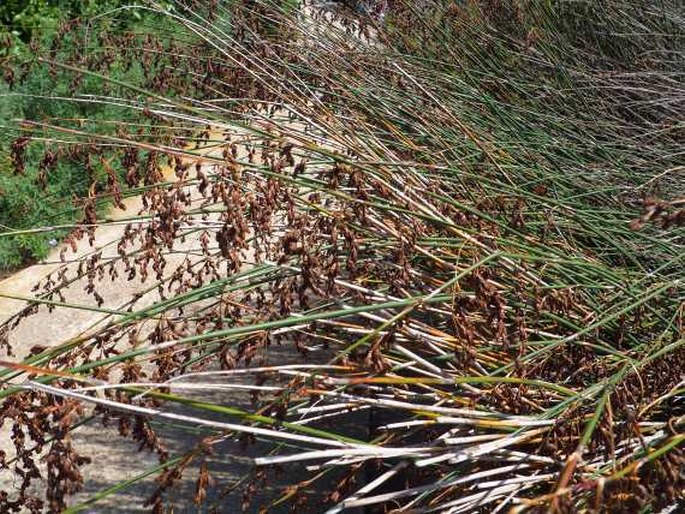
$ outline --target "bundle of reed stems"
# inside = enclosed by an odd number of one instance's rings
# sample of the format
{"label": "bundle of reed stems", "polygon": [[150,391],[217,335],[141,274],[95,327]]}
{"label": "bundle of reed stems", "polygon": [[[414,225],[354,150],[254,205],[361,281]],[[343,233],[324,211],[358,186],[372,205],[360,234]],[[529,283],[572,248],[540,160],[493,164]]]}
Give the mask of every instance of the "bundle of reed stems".
{"label": "bundle of reed stems", "polygon": [[[155,130],[144,136],[83,132],[63,120],[28,120],[34,138],[95,146],[129,158],[131,178],[122,195],[143,195],[143,209],[124,220],[128,226],[118,242],[71,263],[65,253],[64,272],[43,283],[29,307],[5,323],[8,333],[42,309],[87,309],[101,317],[91,330],[56,347],[40,348],[24,359],[4,363],[2,421],[14,426],[15,457],[6,461],[21,477],[17,504],[29,504],[32,458],[52,454],[48,507],[59,510],[70,504],[63,492],[80,488],[78,446],[70,441],[70,431],[83,424],[116,419],[122,434],[161,454],[162,464],[69,508],[74,513],[159,472],[159,487],[149,504],[160,513],[174,484],[192,464],[203,463],[214,446],[231,441],[260,449],[251,472],[260,478],[295,465],[273,497],[262,497],[242,482],[248,512],[291,505],[317,512],[508,512],[651,512],[683,500],[685,253],[682,213],[683,169],[683,14],[676,2],[435,2],[388,2],[381,17],[338,9],[259,1],[219,3],[208,13],[182,2],[172,11],[151,3],[150,12],[173,23],[189,51],[166,75],[192,70],[204,96],[167,96],[143,85],[116,83],[117,99],[80,91],[69,101],[118,102],[155,120]],[[170,455],[163,450],[165,426],[197,427],[196,444],[184,454]],[[222,509],[221,484],[211,485],[212,466],[200,465],[195,502]],[[101,284],[125,279],[145,285],[123,303],[109,304]],[[167,157],[175,172],[174,180],[158,181],[143,156]],[[60,71],[114,83],[106,72],[54,61]],[[84,218],[72,237],[89,237],[105,220]],[[80,284],[90,286],[92,302],[70,302],[68,293]],[[110,186],[90,199],[103,202],[120,190]]]}

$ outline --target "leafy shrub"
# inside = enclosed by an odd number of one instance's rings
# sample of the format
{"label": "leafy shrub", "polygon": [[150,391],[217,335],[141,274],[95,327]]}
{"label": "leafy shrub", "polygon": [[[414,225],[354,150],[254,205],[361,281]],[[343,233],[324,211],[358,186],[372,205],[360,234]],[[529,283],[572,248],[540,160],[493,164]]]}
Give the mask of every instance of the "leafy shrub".
{"label": "leafy shrub", "polygon": [[[73,204],[73,198],[84,198],[93,184],[96,192],[104,194],[101,206],[106,204],[106,175],[100,157],[79,150],[96,148],[90,136],[108,134],[116,137],[131,129],[140,138],[150,134],[151,126],[145,124],[146,114],[134,112],[117,102],[92,102],[93,96],[123,98],[131,94],[126,88],[97,76],[103,73],[121,84],[142,84],[162,89],[170,97],[192,79],[192,75],[178,76],[175,83],[153,83],[173,58],[159,54],[146,54],[145,42],[161,49],[171,41],[162,24],[151,25],[137,10],[127,9],[99,19],[93,25],[90,20],[94,14],[108,12],[123,2],[75,2],[66,6],[51,2],[27,5],[18,20],[30,15],[36,23],[45,16],[51,23],[40,22],[40,30],[23,33],[32,35],[28,44],[12,36],[0,61],[0,70],[4,67],[6,84],[0,85],[0,124],[7,129],[0,139],[0,156],[4,162],[0,179],[3,195],[0,201],[0,224],[15,231],[42,226],[78,223],[82,214]],[[65,230],[1,236],[0,268],[12,268],[44,257],[49,249],[48,242],[65,236]],[[81,141],[68,151],[57,152],[49,168],[41,170],[41,161],[56,148],[49,141],[60,138],[49,126],[60,123],[82,133]],[[38,139],[24,147],[22,173],[11,172],[9,164],[13,140],[28,136]],[[124,180],[123,169],[116,158],[109,164],[119,182]],[[24,126],[17,132],[17,119],[32,119],[33,127]],[[60,68],[56,63],[69,64],[73,69]],[[91,73],[81,74],[78,69],[88,69]],[[110,122],[117,119],[127,120],[120,124]]]}

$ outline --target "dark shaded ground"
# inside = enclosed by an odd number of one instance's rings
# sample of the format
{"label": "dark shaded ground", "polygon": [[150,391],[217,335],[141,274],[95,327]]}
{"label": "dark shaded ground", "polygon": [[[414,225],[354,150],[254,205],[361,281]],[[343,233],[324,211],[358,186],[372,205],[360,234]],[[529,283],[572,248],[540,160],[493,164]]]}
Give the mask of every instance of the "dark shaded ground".
{"label": "dark shaded ground", "polygon": [[[258,441],[248,444],[233,437],[211,446],[211,453],[193,460],[186,468],[181,479],[164,494],[165,502],[177,512],[217,512],[221,513],[258,512],[283,494],[285,488],[311,475],[302,465],[289,464],[277,470],[272,468],[254,468],[252,457],[267,455],[272,445]],[[84,443],[85,453],[94,460],[83,468],[85,483],[84,491],[74,497],[72,505],[86,500],[106,489],[156,466],[158,462],[157,456],[149,451],[138,452],[136,443],[122,438],[114,425],[104,428],[99,418],[87,426],[81,428],[74,434],[75,444]],[[105,498],[89,507],[85,512],[102,513],[149,512],[150,508],[142,506],[158,487],[155,473]],[[205,428],[182,425],[172,426],[165,422],[154,422],[153,426],[167,446],[171,459],[193,450],[204,435],[217,434]],[[320,480],[311,487],[303,489],[306,496],[296,510],[302,513],[324,512],[332,505],[324,503],[328,489],[342,478],[341,470],[333,468]],[[250,391],[238,390],[234,392],[218,391],[184,392],[184,396],[195,397],[203,401],[253,411]],[[321,428],[328,426],[351,437],[368,437],[369,412],[360,412],[353,416],[344,416],[345,425],[341,427],[336,417],[316,425]],[[270,347],[268,359],[269,364],[303,363],[302,357],[291,347]],[[236,418],[175,405],[165,405],[164,411],[232,423],[239,422]],[[204,461],[212,483],[207,489],[208,502],[199,511],[193,502],[197,489],[197,481]],[[250,376],[214,376],[193,378],[193,382],[221,384],[227,382],[253,383]],[[274,513],[291,512],[292,501],[268,510]],[[329,358],[328,352],[313,353],[309,361],[324,362]],[[297,453],[298,449],[294,448],[281,453]],[[345,510],[356,514],[360,511]]]}

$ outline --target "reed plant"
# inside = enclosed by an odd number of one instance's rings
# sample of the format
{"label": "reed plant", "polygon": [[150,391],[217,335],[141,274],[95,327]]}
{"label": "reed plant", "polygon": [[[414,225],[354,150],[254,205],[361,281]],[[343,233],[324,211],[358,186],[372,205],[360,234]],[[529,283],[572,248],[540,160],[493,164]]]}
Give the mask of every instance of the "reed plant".
{"label": "reed plant", "polygon": [[[245,511],[378,512],[652,512],[683,501],[685,310],[683,206],[683,14],[677,1],[546,2],[444,1],[388,2],[360,17],[354,11],[260,1],[215,3],[208,11],[181,1],[171,10],[150,3],[149,12],[177,25],[178,51],[146,84],[116,81],[106,69],[38,58],[61,72],[110,84],[111,96],[77,90],[69,101],[113,102],[145,115],[151,125],[120,124],[118,134],[82,130],[63,120],[25,120],[22,128],[53,144],[88,145],[121,161],[127,179],[83,199],[83,222],[73,226],[68,241],[95,236],[102,221],[92,208],[97,201],[142,194],[144,209],[131,215],[114,254],[99,249],[72,263],[39,284],[30,305],[3,325],[7,350],[23,356],[4,360],[1,422],[11,427],[15,453],[3,463],[17,475],[16,489],[0,497],[2,509],[77,513],[156,474],[157,484],[146,505],[161,513],[185,473],[197,486],[187,504],[224,513],[230,495],[237,495]],[[160,465],[75,503],[68,496],[82,487],[89,466],[70,433],[85,424],[116,423],[121,435],[160,455]],[[99,317],[92,329],[57,346],[28,348],[11,333],[42,309],[88,309]],[[212,479],[217,447],[226,455],[249,455],[253,466],[245,479],[227,483]],[[123,303],[110,304],[101,286],[121,279],[145,285]],[[180,426],[194,430],[192,448],[177,455],[167,451],[169,429]],[[193,83],[176,96],[165,95],[166,82],[175,83],[178,72]],[[71,302],[68,291],[86,286],[91,302]],[[155,56],[166,49],[132,44],[137,56]],[[49,487],[43,497],[31,489],[42,472]],[[169,161],[176,177],[163,181],[158,167]],[[257,484],[277,484],[269,495]]]}

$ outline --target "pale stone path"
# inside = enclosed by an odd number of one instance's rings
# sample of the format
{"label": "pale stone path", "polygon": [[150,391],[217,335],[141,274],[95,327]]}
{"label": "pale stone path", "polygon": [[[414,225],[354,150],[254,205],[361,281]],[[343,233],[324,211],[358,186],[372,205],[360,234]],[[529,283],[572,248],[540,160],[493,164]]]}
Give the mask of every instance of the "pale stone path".
{"label": "pale stone path", "polygon": [[[0,281],[0,325],[26,307],[27,302],[16,298],[32,298],[41,293],[33,290],[35,284],[50,276],[56,281],[57,273],[66,266],[69,278],[75,277],[78,263],[98,253],[103,261],[117,257],[117,244],[124,234],[128,218],[136,216],[143,206],[140,197],[125,198],[126,210],[114,209],[96,231],[93,247],[85,238],[78,242],[76,251],[67,250],[65,263],[60,261],[61,246],[54,249],[45,261],[28,267]],[[86,500],[96,493],[146,472],[157,464],[157,456],[147,452],[137,452],[137,444],[119,437],[117,427],[103,427],[98,420],[75,429],[73,437],[77,450],[92,459],[92,463],[83,467],[86,489],[72,499],[76,503]],[[42,305],[36,314],[24,319],[8,335],[15,355],[9,356],[0,348],[0,360],[22,361],[33,346],[52,347],[93,331],[112,315],[81,309],[57,306],[51,312]],[[243,453],[235,442],[227,441],[215,446],[216,453],[209,458],[213,476],[221,488],[241,479],[251,467],[250,456],[259,451],[259,445]],[[123,277],[112,281],[106,277],[98,282],[98,292],[104,300],[103,309],[121,310],[136,292],[144,295],[134,304],[137,310],[160,300],[156,290],[149,291],[152,280],[144,282],[137,278],[129,282]],[[153,474],[134,486],[98,502],[89,512],[123,513],[148,511],[141,504],[155,489]],[[170,502],[181,512],[196,512],[192,504],[199,463],[192,465],[174,490]],[[168,443],[170,456],[178,456],[189,450],[198,437],[186,428],[164,427],[160,432]],[[197,261],[191,250],[199,246],[199,233],[195,232],[182,244],[177,244],[167,258],[166,276],[170,275],[186,258]],[[77,280],[64,290],[64,301],[70,304],[95,306],[95,299],[84,290],[85,280]],[[250,396],[246,393],[222,393],[214,397],[203,392],[203,400],[249,408]],[[230,134],[230,140],[240,142],[238,161],[246,159],[245,143],[252,140],[251,134],[237,130]],[[234,495],[220,502],[219,512],[240,512],[240,495]],[[292,349],[276,349],[270,357],[282,364],[299,358]],[[5,426],[0,432],[0,450],[5,451],[9,458],[15,453],[9,437],[9,427]],[[275,113],[279,123],[297,131],[312,130],[289,119],[286,112],[282,110]],[[310,7],[305,7],[303,21],[305,26],[312,28],[321,13]],[[220,157],[225,145],[219,142],[201,149],[200,154],[211,157]],[[12,475],[6,470],[0,473],[0,490],[11,488]],[[175,181],[172,168],[163,169],[164,180]],[[191,197],[200,200],[201,196],[193,185],[189,190]],[[204,165],[206,174],[211,174],[212,165]],[[260,495],[269,494],[269,488],[260,488]],[[249,267],[250,255],[243,255],[246,259]],[[212,134],[211,139],[218,139],[218,134]],[[266,127],[273,123],[266,120]]]}
{"label": "pale stone path", "polygon": [[[103,262],[118,257],[117,245],[124,234],[128,218],[134,218],[143,208],[141,197],[136,196],[124,199],[125,210],[112,208],[105,221],[97,227],[92,247],[87,237],[78,240],[75,253],[66,243],[54,248],[43,262],[32,265],[0,281],[0,323],[3,323],[22,310],[29,303],[15,298],[33,298],[41,292],[32,291],[35,285],[51,276],[57,283],[57,272],[66,267],[68,279],[74,279],[78,263],[99,253]],[[28,317],[9,333],[9,341],[15,353],[13,360],[21,360],[34,345],[53,346],[84,334],[108,315],[87,310],[57,306],[51,313],[43,305],[37,314]],[[102,279],[98,281],[98,292],[104,299],[103,309],[117,310],[126,304],[134,294],[146,292],[155,281],[142,281],[138,279],[127,281],[122,277],[117,280]],[[77,280],[64,291],[64,302],[76,305],[95,306],[94,298],[84,290],[85,279]],[[182,250],[188,251],[198,240],[191,237],[183,246],[177,245],[175,254],[169,255],[168,271],[173,271],[185,256]],[[136,305],[137,309],[149,305],[160,298],[153,292],[146,294]],[[221,154],[222,145],[206,148],[203,154],[212,157]],[[166,167],[161,170],[164,181],[175,181],[173,169]],[[66,247],[65,262],[61,262],[60,255]],[[0,350],[0,357],[5,358],[4,350]],[[205,165],[205,171],[210,173]]]}
{"label": "pale stone path", "polygon": [[[87,499],[94,493],[123,481],[131,479],[156,465],[156,456],[147,452],[137,452],[137,444],[119,437],[116,426],[104,428],[98,421],[76,429],[73,434],[75,445],[82,454],[92,459],[92,464],[83,467],[86,490],[73,498],[75,502]],[[34,285],[65,266],[71,276],[79,261],[101,251],[103,259],[117,257],[117,242],[124,234],[126,223],[120,220],[136,215],[143,207],[141,198],[136,197],[125,199],[126,210],[113,209],[108,218],[113,222],[100,226],[97,230],[92,248],[86,238],[79,240],[76,253],[69,249],[66,254],[67,264],[60,262],[61,247],[54,249],[45,261],[27,268],[0,282],[0,293],[17,297],[33,297],[36,293],[32,291]],[[51,312],[42,305],[36,314],[24,319],[8,334],[14,353],[11,360],[20,361],[34,345],[49,347],[61,344],[85,333],[97,326],[108,315],[86,310],[58,306]],[[144,282],[138,279],[132,281],[120,280],[111,281],[106,278],[98,283],[98,291],[104,300],[103,308],[118,309],[126,304],[135,293],[144,293],[155,280]],[[147,480],[132,490],[109,498],[97,504],[95,512],[134,512],[147,510],[142,507],[143,500],[154,491],[154,482]],[[65,302],[94,307],[95,301],[84,289],[84,280],[78,280],[64,291]],[[4,322],[26,306],[27,302],[0,296],[0,322]],[[188,438],[179,433],[166,434],[171,443],[170,454],[175,455],[188,450]],[[5,426],[0,432],[0,448],[11,457],[14,453],[9,437],[10,426]],[[160,298],[153,290],[136,303],[137,309],[152,304]],[[185,497],[178,500],[179,505],[187,504],[190,484],[183,481],[178,489]],[[178,253],[169,257],[168,270],[173,271],[185,255]],[[10,472],[0,472],[0,489],[6,489],[11,479]],[[173,170],[164,169],[164,180],[173,180]],[[184,246],[189,247],[198,241],[191,238]],[[0,357],[8,359],[3,350]]]}
{"label": "pale stone path", "polygon": [[[137,451],[137,444],[119,437],[116,426],[104,427],[97,419],[76,429],[72,435],[75,446],[80,453],[92,459],[92,463],[83,467],[86,489],[72,498],[74,504],[83,501],[104,489],[133,478],[155,467],[158,458],[153,453]],[[54,250],[44,262],[29,267],[0,282],[0,322],[7,320],[26,306],[27,302],[1,296],[34,297],[33,285],[50,275],[55,276],[59,269],[66,267],[69,277],[73,277],[79,262],[101,251],[102,260],[117,257],[117,244],[123,235],[126,223],[120,221],[136,214],[142,207],[141,198],[126,199],[126,211],[113,210],[107,218],[112,221],[98,228],[93,247],[84,239],[78,243],[77,252],[68,249],[66,263],[60,261],[61,247]],[[11,357],[1,350],[0,359],[17,362],[26,357],[32,346],[52,347],[93,331],[112,316],[88,310],[57,306],[50,312],[46,306],[41,306],[37,313],[25,318],[8,334],[14,353]],[[104,300],[102,308],[123,311],[134,293],[146,293],[134,304],[137,310],[160,301],[156,288],[149,288],[156,280],[142,281],[138,278],[128,281],[122,278],[112,281],[106,275],[98,284],[97,290]],[[226,441],[215,446],[216,454],[208,459],[213,477],[222,488],[239,480],[251,469],[251,456],[258,453],[259,445],[245,453],[235,441]],[[145,512],[142,502],[155,490],[154,473],[133,487],[112,495],[97,503],[91,512]],[[178,456],[190,450],[198,438],[189,428],[160,426],[160,434],[167,444],[171,456]],[[192,504],[199,467],[197,463],[190,466],[183,478],[173,490],[171,501],[182,512],[194,512],[188,506]],[[167,263],[165,276],[169,276],[187,257],[194,263],[200,258],[193,250],[199,247],[199,231],[188,236],[184,243],[175,244],[173,252],[165,256]],[[248,392],[201,393],[202,400],[250,409],[250,396]],[[66,303],[93,307],[96,301],[84,290],[85,280],[79,279],[63,291]],[[301,358],[292,347],[270,349],[267,358],[270,362],[284,364]],[[253,137],[246,133],[231,133],[230,140],[239,144],[238,162],[246,162],[248,145],[253,143]],[[266,125],[275,123],[300,131],[305,129],[301,123],[290,121],[285,111],[277,111]],[[0,448],[11,458],[15,453],[9,437],[11,427],[5,426],[0,431]],[[240,494],[235,494],[221,501],[219,512],[239,512]],[[207,157],[219,157],[225,145],[219,143],[202,149],[200,153]],[[0,490],[7,489],[12,479],[11,473],[6,470],[0,473]],[[196,186],[185,186],[194,202],[203,199]],[[269,488],[260,488],[258,499],[272,494],[276,479],[272,478]],[[247,252],[243,255],[246,269],[251,266],[251,255]],[[165,180],[174,181],[172,170],[165,170]],[[212,174],[213,164],[205,164],[204,170],[208,176]],[[311,361],[322,361],[327,357],[313,353]],[[216,496],[220,491],[214,491],[209,494]]]}

